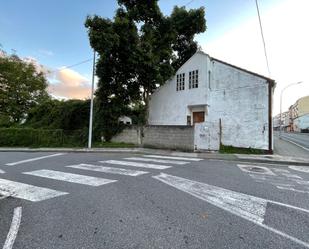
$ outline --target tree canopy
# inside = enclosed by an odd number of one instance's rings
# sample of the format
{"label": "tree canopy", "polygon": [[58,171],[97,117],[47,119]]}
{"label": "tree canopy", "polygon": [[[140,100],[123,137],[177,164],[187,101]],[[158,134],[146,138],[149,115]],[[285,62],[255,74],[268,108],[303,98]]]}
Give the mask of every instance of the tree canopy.
{"label": "tree canopy", "polygon": [[10,122],[17,124],[21,122],[27,115],[30,109],[39,103],[47,99],[48,95],[46,90],[47,82],[42,72],[38,72],[33,64],[23,61],[15,55],[9,56],[5,55],[0,57],[0,116]]}
{"label": "tree canopy", "polygon": [[92,47],[100,55],[96,67],[96,73],[99,79],[98,86],[96,93],[98,103],[98,107],[101,111],[102,126],[109,127],[116,124],[119,116],[127,109],[128,105],[144,103],[147,111],[148,105],[149,97],[157,87],[165,83],[183,63],[193,55],[197,49],[197,44],[194,40],[195,35],[206,30],[206,22],[204,17],[205,13],[203,8],[186,11],[185,7],[175,7],[170,16],[164,16],[160,10],[157,0],[118,0],[119,7],[117,10],[113,20],[100,17],[96,15],[87,17],[85,25],[88,30],[89,39]]}

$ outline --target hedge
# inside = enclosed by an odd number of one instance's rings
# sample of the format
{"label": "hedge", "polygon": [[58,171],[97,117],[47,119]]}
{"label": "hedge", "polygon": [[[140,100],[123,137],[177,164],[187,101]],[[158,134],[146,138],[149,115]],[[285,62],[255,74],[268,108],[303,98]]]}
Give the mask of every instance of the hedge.
{"label": "hedge", "polygon": [[44,129],[22,128],[0,128],[0,146],[11,146],[34,147],[50,147],[54,146],[56,147],[67,146],[82,147],[86,146],[87,138],[87,132],[82,130],[67,131],[59,129]]}

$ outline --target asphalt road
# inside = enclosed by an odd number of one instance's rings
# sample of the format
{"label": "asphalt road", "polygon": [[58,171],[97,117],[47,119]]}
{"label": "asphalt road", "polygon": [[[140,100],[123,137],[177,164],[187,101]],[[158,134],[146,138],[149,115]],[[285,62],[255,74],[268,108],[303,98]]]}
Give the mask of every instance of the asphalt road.
{"label": "asphalt road", "polygon": [[307,149],[309,154],[309,133],[294,133],[282,132],[281,136],[284,138],[285,138],[302,146]]}
{"label": "asphalt road", "polygon": [[12,196],[0,200],[0,249],[3,244],[5,249],[48,248],[103,248],[110,249],[139,248],[143,249],[150,248],[190,248],[194,249],[203,248],[277,248],[309,248],[309,168],[265,165],[257,165],[224,161],[208,160],[193,161],[188,158],[162,158],[138,154],[70,153],[59,155],[52,153],[6,153],[0,153],[0,194]]}

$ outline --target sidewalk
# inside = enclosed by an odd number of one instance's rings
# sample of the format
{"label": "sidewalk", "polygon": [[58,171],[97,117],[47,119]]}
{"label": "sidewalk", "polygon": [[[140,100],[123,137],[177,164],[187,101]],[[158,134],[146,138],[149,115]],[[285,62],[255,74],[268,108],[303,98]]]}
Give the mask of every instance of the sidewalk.
{"label": "sidewalk", "polygon": [[139,148],[95,148],[89,149],[83,148],[81,149],[73,148],[15,148],[0,148],[0,152],[55,152],[78,153],[142,153],[164,155],[168,156],[189,157],[196,157],[205,159],[220,160],[232,161],[258,163],[278,164],[283,165],[296,165],[309,166],[309,158],[294,157],[290,156],[272,155],[260,155],[238,154],[222,154],[215,152],[183,152],[168,150],[157,149]]}

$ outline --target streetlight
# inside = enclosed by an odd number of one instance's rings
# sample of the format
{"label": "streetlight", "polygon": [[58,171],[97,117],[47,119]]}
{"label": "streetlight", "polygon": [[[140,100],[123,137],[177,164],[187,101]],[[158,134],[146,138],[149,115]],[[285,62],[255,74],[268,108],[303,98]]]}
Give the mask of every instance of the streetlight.
{"label": "streetlight", "polygon": [[282,98],[284,90],[285,90],[291,86],[295,85],[300,84],[303,82],[301,81],[293,83],[292,83],[288,85],[281,90],[280,99],[280,124],[279,137],[281,137],[282,127]]}
{"label": "streetlight", "polygon": [[92,143],[92,135],[93,117],[93,100],[94,86],[95,68],[95,59],[96,53],[94,50],[93,61],[93,65],[92,80],[91,97],[90,111],[89,124],[88,142],[88,148],[91,149]]}

